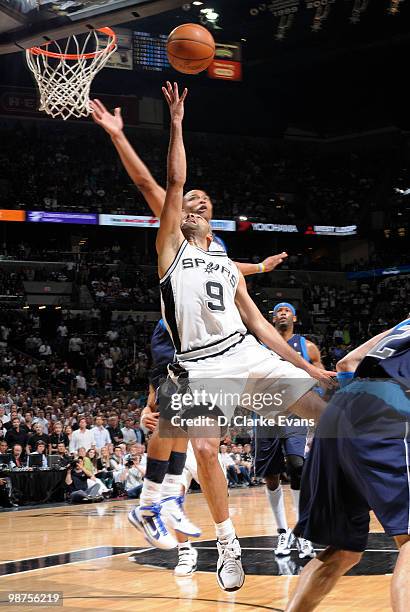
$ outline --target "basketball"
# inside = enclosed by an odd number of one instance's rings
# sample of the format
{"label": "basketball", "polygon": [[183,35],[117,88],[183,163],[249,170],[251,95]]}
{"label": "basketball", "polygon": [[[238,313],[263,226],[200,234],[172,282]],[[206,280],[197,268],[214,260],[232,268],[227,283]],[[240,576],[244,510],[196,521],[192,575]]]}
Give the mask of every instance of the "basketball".
{"label": "basketball", "polygon": [[178,26],[170,33],[167,42],[167,53],[170,64],[178,71],[185,74],[198,74],[207,68],[211,63],[214,57],[215,51],[215,42],[211,33],[204,27],[197,24],[190,23]]}

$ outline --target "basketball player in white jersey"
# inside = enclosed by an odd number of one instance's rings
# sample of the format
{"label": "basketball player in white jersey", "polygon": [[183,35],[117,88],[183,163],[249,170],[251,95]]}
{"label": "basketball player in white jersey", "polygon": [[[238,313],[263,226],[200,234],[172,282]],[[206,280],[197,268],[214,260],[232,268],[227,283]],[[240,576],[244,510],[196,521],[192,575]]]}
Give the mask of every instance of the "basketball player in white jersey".
{"label": "basketball player in white jersey", "polygon": [[[175,344],[177,361],[187,377],[192,392],[203,388],[206,380],[205,393],[223,388],[227,382],[233,383],[230,389],[242,395],[246,387],[251,395],[262,390],[272,397],[281,396],[280,408],[272,410],[273,414],[291,407],[292,411],[302,417],[317,418],[323,410],[325,404],[316,394],[308,392],[316,384],[314,379],[329,380],[334,373],[321,370],[304,360],[290,347],[264,318],[248,295],[244,279],[233,262],[222,252],[209,252],[212,233],[208,222],[198,214],[190,213],[184,215],[181,223],[184,184],[186,179],[186,162],[182,134],[182,123],[186,89],[180,99],[176,83],[173,89],[169,82],[163,92],[171,110],[171,133],[168,157],[168,177],[166,197],[156,242],[161,291],[163,318]],[[218,460],[220,430],[215,426],[213,439],[191,438],[198,463],[198,473],[216,528],[218,553],[217,580],[222,589],[229,591],[239,590],[244,581],[240,548],[233,525],[229,517],[226,480]],[[161,491],[158,475],[169,456],[174,440],[164,437],[162,441],[160,457],[153,458],[151,470],[149,457],[139,508],[134,509],[129,516],[130,521],[145,534],[149,541],[160,548],[170,548],[176,546],[162,520],[160,503]],[[229,421],[237,404],[234,396],[231,403],[223,402],[218,408]],[[247,328],[267,346],[260,345],[253,335],[247,333]]]}

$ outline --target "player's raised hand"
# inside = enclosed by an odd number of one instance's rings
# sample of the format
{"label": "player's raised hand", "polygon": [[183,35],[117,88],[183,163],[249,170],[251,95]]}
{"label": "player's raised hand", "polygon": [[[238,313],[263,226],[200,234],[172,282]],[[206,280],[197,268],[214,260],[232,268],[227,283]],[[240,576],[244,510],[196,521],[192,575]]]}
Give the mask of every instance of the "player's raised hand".
{"label": "player's raised hand", "polygon": [[270,272],[273,270],[285,260],[288,256],[287,252],[282,252],[282,253],[270,256],[263,260],[262,264],[265,272]]}
{"label": "player's raised hand", "polygon": [[109,112],[101,101],[96,99],[90,101],[90,106],[92,111],[91,115],[95,123],[103,127],[108,134],[112,137],[118,136],[123,131],[123,120],[121,114],[121,108],[115,108],[113,113]]}
{"label": "player's raised hand", "polygon": [[166,87],[162,87],[163,94],[168,104],[170,110],[171,120],[176,121],[182,121],[184,114],[184,102],[186,98],[188,91],[186,87],[180,97],[179,93],[178,84],[174,81],[173,87],[168,80],[166,83]]}

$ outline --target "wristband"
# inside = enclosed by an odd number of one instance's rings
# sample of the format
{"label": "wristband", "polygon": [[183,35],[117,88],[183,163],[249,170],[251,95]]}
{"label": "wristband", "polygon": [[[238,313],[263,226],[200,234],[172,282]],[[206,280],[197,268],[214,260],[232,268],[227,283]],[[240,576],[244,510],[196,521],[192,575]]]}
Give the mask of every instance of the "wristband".
{"label": "wristband", "polygon": [[258,263],[258,273],[264,273],[266,271],[264,263],[260,263],[259,265]]}

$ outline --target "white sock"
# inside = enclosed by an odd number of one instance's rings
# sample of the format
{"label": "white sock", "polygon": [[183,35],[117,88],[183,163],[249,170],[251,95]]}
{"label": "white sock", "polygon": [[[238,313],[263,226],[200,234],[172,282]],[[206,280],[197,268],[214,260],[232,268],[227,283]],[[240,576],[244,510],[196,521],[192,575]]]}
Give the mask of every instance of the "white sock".
{"label": "white sock", "polygon": [[286,516],[283,493],[281,484],[279,487],[273,491],[272,491],[265,487],[265,491],[271,507],[276,523],[277,529],[287,530],[288,526]]}
{"label": "white sock", "polygon": [[162,484],[161,493],[161,498],[163,499],[169,497],[177,497],[181,495],[182,484],[182,475],[174,475],[166,474],[164,480]]}
{"label": "white sock", "polygon": [[218,540],[229,540],[235,537],[235,531],[234,526],[230,518],[229,518],[224,521],[215,525],[216,535]]}
{"label": "white sock", "polygon": [[291,489],[291,492],[293,500],[294,508],[296,515],[296,521],[300,520],[299,519],[299,504],[300,494],[300,490],[295,490]]}
{"label": "white sock", "polygon": [[154,482],[146,478],[144,478],[143,486],[140,497],[140,507],[149,506],[154,504],[158,504],[161,500],[161,492],[162,484]]}

